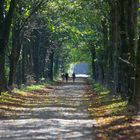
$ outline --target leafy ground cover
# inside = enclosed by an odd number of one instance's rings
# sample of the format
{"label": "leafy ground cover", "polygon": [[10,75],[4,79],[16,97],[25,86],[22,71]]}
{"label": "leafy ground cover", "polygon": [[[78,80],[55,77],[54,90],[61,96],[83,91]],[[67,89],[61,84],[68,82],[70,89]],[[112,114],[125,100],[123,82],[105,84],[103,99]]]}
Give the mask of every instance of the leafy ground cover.
{"label": "leafy ground cover", "polygon": [[122,100],[120,96],[118,95],[112,95],[110,92],[110,91],[98,84],[93,84],[93,86],[87,87],[87,96],[91,98],[89,99],[92,101],[88,109],[92,118],[96,119],[97,123],[95,127],[95,130],[97,135],[97,139],[100,140],[140,140],[140,114],[135,112],[135,111],[134,107],[127,104],[127,101]]}
{"label": "leafy ground cover", "polygon": [[35,107],[41,107],[46,105],[48,101],[48,93],[50,93],[54,90],[53,87],[47,84],[42,84],[44,85],[35,85],[29,86],[19,89],[14,89],[12,92],[12,93],[5,92],[1,94],[0,99],[0,118],[11,117],[9,118],[14,118],[20,116],[20,114],[29,110],[30,110]]}

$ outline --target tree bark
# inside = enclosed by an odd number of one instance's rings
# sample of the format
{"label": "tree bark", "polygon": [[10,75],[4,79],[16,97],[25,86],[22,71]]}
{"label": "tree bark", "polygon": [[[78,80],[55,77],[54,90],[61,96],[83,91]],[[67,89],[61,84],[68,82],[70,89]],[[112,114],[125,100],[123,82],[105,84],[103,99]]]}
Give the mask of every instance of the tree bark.
{"label": "tree bark", "polygon": [[138,110],[140,107],[140,41],[139,39],[139,44],[137,48],[137,49],[136,53],[137,51],[136,56],[136,61],[135,64],[136,62],[135,76],[135,86],[134,91],[133,102],[134,104],[137,108]]}
{"label": "tree bark", "polygon": [[92,64],[92,76],[95,81],[97,80],[96,70],[95,66],[95,62],[96,54],[95,47],[91,45],[90,46],[90,51],[92,59],[91,66]]}
{"label": "tree bark", "polygon": [[20,55],[21,49],[21,45],[20,38],[21,40],[20,35],[20,31],[18,27],[13,27],[12,34],[12,48],[10,56],[10,61],[9,59],[10,63],[10,68],[9,77],[9,81],[8,85],[10,86],[14,86],[13,85],[15,81],[16,73],[17,65]]}
{"label": "tree bark", "polygon": [[5,58],[7,45],[9,37],[11,25],[14,12],[16,1],[17,0],[11,0],[10,5],[9,11],[8,12],[6,16],[5,15],[5,19],[3,14],[4,6],[4,1],[1,1],[0,6],[0,20],[1,18],[0,25],[0,92],[7,90],[7,79],[5,73]]}
{"label": "tree bark", "polygon": [[[122,1],[123,0],[119,0],[120,12],[120,18],[119,22],[120,30],[120,53],[119,51],[121,58],[125,59],[123,60],[128,60],[128,49],[127,34],[127,21],[126,23],[127,19],[126,21],[127,14],[126,12],[127,2],[126,0]],[[120,91],[122,98],[124,98],[125,99],[127,95],[128,89],[128,80],[127,82],[128,72],[129,72],[128,69],[128,65],[121,62],[119,62],[119,68],[120,66],[119,70],[120,68],[119,72],[120,78],[119,76],[120,80],[119,78],[120,86]]]}
{"label": "tree bark", "polygon": [[[129,47],[128,45],[129,53],[129,57],[128,55],[129,60],[128,61],[132,64],[136,63],[135,62],[135,49],[137,46],[137,20],[138,20],[137,17],[137,9],[139,1],[137,0],[128,0],[128,6],[127,13],[128,11],[127,23],[128,37]],[[129,103],[132,103],[133,98],[134,84],[134,78],[135,72],[134,67],[133,67],[129,65],[129,69],[128,78],[129,76],[128,83],[128,89]]]}
{"label": "tree bark", "polygon": [[54,52],[51,52],[49,59],[50,57],[50,77],[49,77],[52,82],[54,79]]}
{"label": "tree bark", "polygon": [[24,45],[22,51],[22,70],[21,74],[22,76],[21,75],[22,79],[22,84],[25,84],[26,82],[26,45]]}
{"label": "tree bark", "polygon": [[119,14],[120,16],[119,11],[120,13],[119,7],[117,2],[114,2],[114,17],[113,32],[112,30],[113,34],[111,35],[115,36],[113,38],[113,42],[114,46],[113,44],[114,49],[113,58],[114,64],[113,69],[114,73],[113,78],[113,88],[114,86],[113,90],[115,93],[119,92],[119,78],[120,80],[119,75],[119,63],[118,59],[120,54],[119,52],[120,48],[119,43],[119,36],[120,30],[118,25],[119,21]]}

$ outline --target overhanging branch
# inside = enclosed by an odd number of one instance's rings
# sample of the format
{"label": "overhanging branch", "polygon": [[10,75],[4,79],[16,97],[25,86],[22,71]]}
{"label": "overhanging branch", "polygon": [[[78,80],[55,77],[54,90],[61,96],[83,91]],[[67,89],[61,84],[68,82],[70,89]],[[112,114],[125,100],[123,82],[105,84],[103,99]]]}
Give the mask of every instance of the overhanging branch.
{"label": "overhanging branch", "polygon": [[117,58],[122,62],[134,68],[135,66],[127,60],[121,58],[121,57]]}
{"label": "overhanging branch", "polygon": [[30,14],[24,21],[21,26],[20,31],[22,30],[25,25],[34,13],[38,10],[45,0],[42,0],[38,3],[40,4],[37,4]]}

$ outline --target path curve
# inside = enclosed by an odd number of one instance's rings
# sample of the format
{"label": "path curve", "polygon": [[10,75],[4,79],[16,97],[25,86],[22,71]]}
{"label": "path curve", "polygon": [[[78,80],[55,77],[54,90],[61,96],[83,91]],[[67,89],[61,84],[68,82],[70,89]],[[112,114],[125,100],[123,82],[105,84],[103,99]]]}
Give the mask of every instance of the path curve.
{"label": "path curve", "polygon": [[94,140],[93,126],[96,122],[94,120],[90,119],[87,109],[88,104],[90,100],[83,98],[83,97],[85,93],[85,83],[82,79],[76,83],[70,83],[55,87],[55,92],[51,94],[47,95],[49,96],[48,105],[45,107],[40,107],[32,109],[32,111],[29,111],[25,113],[20,118],[16,119],[6,119],[0,120],[0,140]]}

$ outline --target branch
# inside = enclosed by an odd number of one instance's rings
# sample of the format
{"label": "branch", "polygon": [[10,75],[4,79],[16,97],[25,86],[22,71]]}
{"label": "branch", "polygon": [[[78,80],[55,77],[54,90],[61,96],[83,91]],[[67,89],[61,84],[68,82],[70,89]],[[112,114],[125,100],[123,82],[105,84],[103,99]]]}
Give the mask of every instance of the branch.
{"label": "branch", "polygon": [[135,66],[127,60],[125,60],[120,57],[118,59],[122,62],[134,68]]}
{"label": "branch", "polygon": [[1,0],[0,3],[0,25],[1,25],[4,19],[4,14],[3,16],[4,8],[4,0]]}
{"label": "branch", "polygon": [[5,37],[7,37],[8,39],[10,29],[13,16],[16,4],[16,0],[11,0],[10,5],[10,7],[8,12],[5,18],[4,25],[4,31],[5,29],[4,33],[5,31]]}
{"label": "branch", "polygon": [[10,5],[10,6],[9,10],[5,18],[5,20],[6,20],[12,17],[13,13],[15,8],[16,0],[11,0]]}
{"label": "branch", "polygon": [[39,4],[34,8],[30,14],[25,20],[22,24],[20,30],[21,31],[25,25],[34,13],[39,9],[42,4],[43,4],[44,0],[41,0]]}

